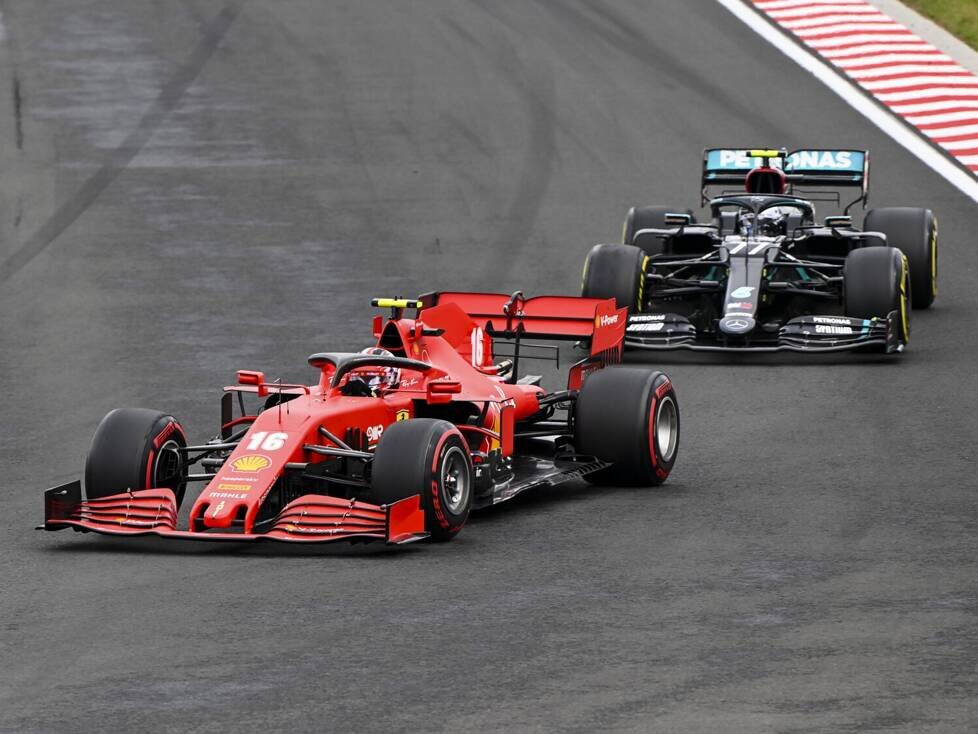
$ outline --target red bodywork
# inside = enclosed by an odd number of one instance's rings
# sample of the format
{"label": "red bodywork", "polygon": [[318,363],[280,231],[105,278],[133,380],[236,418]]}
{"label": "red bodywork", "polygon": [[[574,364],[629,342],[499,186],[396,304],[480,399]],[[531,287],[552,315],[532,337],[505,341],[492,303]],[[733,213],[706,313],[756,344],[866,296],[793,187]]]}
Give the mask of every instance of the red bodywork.
{"label": "red bodywork", "polygon": [[177,530],[177,504],[173,492],[166,488],[143,489],[92,500],[82,500],[78,481],[46,492],[46,529],[76,528],[117,535],[153,535],[194,540],[246,540],[319,541],[361,538],[398,543],[425,538],[424,516],[418,495],[384,506],[318,494],[304,494],[288,503],[258,531],[255,526],[267,496],[286,469],[327,460],[309,447],[341,448],[325,436],[331,434],[359,451],[372,452],[387,426],[411,418],[426,407],[464,401],[486,411],[483,425],[458,425],[460,430],[481,436],[481,448],[513,454],[513,423],[537,414],[542,387],[503,381],[493,360],[493,334],[558,339],[578,339],[590,342],[590,355],[570,369],[568,389],[576,389],[589,371],[620,361],[628,311],[609,300],[562,297],[524,298],[502,294],[444,293],[429,296],[415,318],[374,319],[376,344],[398,356],[425,364],[416,369],[401,368],[400,385],[371,398],[343,395],[344,378],[335,383],[336,363],[309,358],[322,369],[317,383],[309,386],[267,383],[261,372],[241,371],[237,385],[226,387],[225,391],[253,393],[261,397],[280,391],[292,399],[257,414],[236,419],[233,424],[251,426],[191,506],[188,530]]}

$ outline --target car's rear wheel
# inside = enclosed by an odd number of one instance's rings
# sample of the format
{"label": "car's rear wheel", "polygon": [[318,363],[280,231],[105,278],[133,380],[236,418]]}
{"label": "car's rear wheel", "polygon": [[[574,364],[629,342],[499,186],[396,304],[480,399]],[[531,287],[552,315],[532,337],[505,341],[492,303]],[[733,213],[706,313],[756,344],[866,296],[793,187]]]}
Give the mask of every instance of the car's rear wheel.
{"label": "car's rear wheel", "polygon": [[[624,221],[622,239],[623,244],[630,245],[634,243],[635,233],[643,229],[664,229],[673,226],[665,224],[665,216],[669,213],[684,213],[690,215],[694,223],[693,210],[683,207],[641,206],[629,208]],[[648,254],[658,254],[647,251]]]}
{"label": "car's rear wheel", "polygon": [[419,418],[394,423],[386,428],[377,446],[372,464],[371,495],[378,504],[389,504],[414,495],[420,495],[426,529],[433,541],[451,540],[464,526],[472,506],[474,475],[468,446],[459,430],[452,424],[443,420]]}
{"label": "car's rear wheel", "polygon": [[155,410],[136,408],[124,408],[111,411],[105,416],[95,431],[87,458],[85,470],[85,493],[90,500],[128,491],[166,487],[174,491],[178,508],[183,499],[186,486],[186,467],[178,449],[187,446],[185,431],[173,416]]}
{"label": "car's rear wheel", "polygon": [[613,367],[600,370],[588,376],[577,397],[574,411],[575,447],[578,452],[611,463],[612,467],[587,477],[593,481],[656,486],[666,480],[674,465],[678,451],[680,432],[678,400],[672,383],[664,373],[637,367]]}
{"label": "car's rear wheel", "polygon": [[937,268],[938,226],[936,217],[931,210],[921,208],[901,207],[874,209],[867,213],[864,222],[864,229],[886,234],[888,246],[899,248],[907,257],[911,284],[913,308],[922,309],[928,308],[934,302],[937,292]]}
{"label": "car's rear wheel", "polygon": [[615,298],[618,307],[623,308],[627,307],[630,313],[642,311],[644,303],[645,270],[648,256],[640,249],[630,245],[607,244],[593,246],[586,259],[583,276],[582,296],[593,298]]}
{"label": "car's rear wheel", "polygon": [[909,341],[910,327],[910,299],[912,288],[906,257],[899,249],[892,247],[865,247],[854,250],[847,256],[843,270],[846,315],[861,319],[886,318],[890,312],[897,312],[898,335],[903,345]]}

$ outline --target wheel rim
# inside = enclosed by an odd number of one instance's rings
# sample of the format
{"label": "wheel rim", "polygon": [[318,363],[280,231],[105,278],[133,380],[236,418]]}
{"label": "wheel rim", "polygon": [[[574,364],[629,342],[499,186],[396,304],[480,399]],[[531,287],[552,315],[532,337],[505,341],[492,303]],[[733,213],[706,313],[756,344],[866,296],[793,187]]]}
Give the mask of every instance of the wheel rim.
{"label": "wheel rim", "polygon": [[451,446],[443,457],[441,468],[440,481],[446,507],[452,514],[458,515],[466,504],[470,488],[470,479],[467,458],[464,452],[458,446]]}
{"label": "wheel rim", "polygon": [[179,443],[172,439],[165,442],[160,448],[154,461],[153,478],[153,487],[178,487],[180,483],[180,457],[178,451]]}
{"label": "wheel rim", "polygon": [[654,452],[658,445],[658,454],[662,461],[667,463],[671,461],[675,453],[678,434],[678,412],[675,401],[669,395],[658,401],[658,406],[655,412],[654,421],[650,434],[654,437],[654,442],[650,449]]}

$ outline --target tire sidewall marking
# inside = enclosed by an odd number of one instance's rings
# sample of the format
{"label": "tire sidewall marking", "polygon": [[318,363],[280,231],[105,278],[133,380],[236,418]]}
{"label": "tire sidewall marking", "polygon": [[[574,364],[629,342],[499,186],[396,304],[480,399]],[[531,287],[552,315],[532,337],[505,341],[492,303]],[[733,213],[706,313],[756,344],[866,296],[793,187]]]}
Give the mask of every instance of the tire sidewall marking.
{"label": "tire sidewall marking", "polygon": [[901,254],[900,269],[899,292],[899,305],[901,316],[901,322],[903,341],[906,345],[909,341],[909,313],[908,304],[909,296],[908,292],[909,278],[909,270],[907,256]]}
{"label": "tire sidewall marking", "polygon": [[652,467],[658,475],[659,471],[658,457],[659,451],[657,433],[657,424],[656,417],[658,404],[659,400],[656,392],[653,392],[650,404],[648,418],[648,451],[651,461]]}
{"label": "tire sidewall marking", "polygon": [[446,445],[450,437],[462,435],[456,430],[447,431],[440,437],[433,453],[433,461],[431,467],[431,478],[430,493],[434,515],[442,529],[449,532],[457,532],[464,524],[464,520],[454,525],[448,518],[441,501],[440,473],[439,469],[443,455],[446,451]]}
{"label": "tire sidewall marking", "polygon": [[186,445],[186,438],[181,426],[176,421],[171,419],[167,423],[161,431],[150,441],[148,453],[145,460],[145,466],[144,489],[154,488],[151,485],[153,471],[156,463],[155,458],[157,452],[160,448],[170,436],[173,432],[178,432]]}
{"label": "tire sidewall marking", "polygon": [[930,255],[931,265],[930,269],[931,281],[931,294],[932,298],[936,298],[937,292],[937,258],[938,236],[938,222],[937,217],[932,214],[931,219]]}
{"label": "tire sidewall marking", "polygon": [[[659,384],[653,390],[648,423],[650,454],[653,469],[658,477],[663,481],[667,478],[671,470],[672,462],[666,460],[663,455],[662,448],[659,444],[658,433],[658,412],[660,404],[668,397],[675,402],[673,385],[667,376],[661,375]],[[675,457],[675,450],[673,450],[673,460]]]}

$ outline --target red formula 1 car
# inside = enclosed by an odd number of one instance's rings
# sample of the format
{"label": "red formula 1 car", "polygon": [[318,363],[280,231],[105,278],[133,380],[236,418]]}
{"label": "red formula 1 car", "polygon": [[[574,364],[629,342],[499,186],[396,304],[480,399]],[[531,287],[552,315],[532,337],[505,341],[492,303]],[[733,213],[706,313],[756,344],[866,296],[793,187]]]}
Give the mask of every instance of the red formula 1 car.
{"label": "red formula 1 car", "polygon": [[[373,305],[391,309],[390,319],[374,318],[376,346],[359,353],[317,353],[307,360],[320,374],[314,386],[269,383],[261,372],[239,370],[237,384],[224,389],[221,433],[206,443],[190,446],[183,428],[171,415],[142,408],[110,411],[95,432],[85,468],[85,498],[79,480],[45,491],[45,530],[73,529],[122,536],[151,535],[182,539],[239,541],[265,539],[283,541],[381,540],[390,543],[451,539],[464,524],[471,510],[506,500],[525,490],[575,478],[652,485],[665,481],[676,459],[679,436],[679,407],[671,381],[663,373],[644,368],[615,366],[621,359],[627,312],[612,300],[471,293],[434,293],[415,301],[377,299]],[[548,393],[538,376],[518,374],[521,360],[559,357],[557,347],[527,343],[524,338],[581,341],[591,353],[570,368],[566,389]],[[206,483],[190,510],[186,529],[178,529],[176,521],[187,483]],[[246,410],[246,394],[262,409]],[[414,318],[403,317],[406,307],[417,310]]]}

